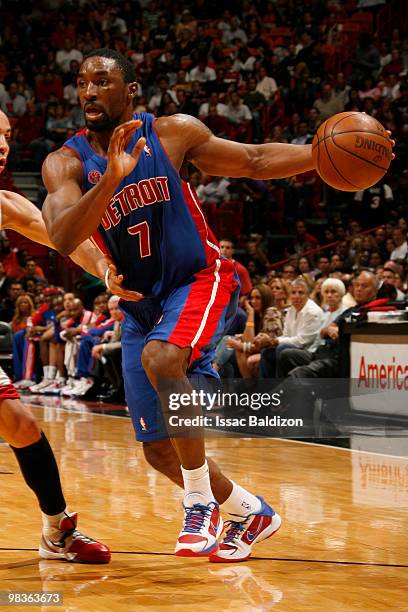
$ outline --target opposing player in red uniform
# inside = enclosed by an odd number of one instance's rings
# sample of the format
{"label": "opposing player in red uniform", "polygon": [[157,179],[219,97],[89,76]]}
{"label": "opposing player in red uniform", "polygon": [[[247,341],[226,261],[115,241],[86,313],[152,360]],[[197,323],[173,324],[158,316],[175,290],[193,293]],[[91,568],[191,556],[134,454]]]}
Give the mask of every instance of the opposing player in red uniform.
{"label": "opposing player in red uniform", "polygon": [[[77,513],[68,512],[61,485],[58,468],[53,452],[45,435],[41,430],[30,409],[22,403],[15,388],[4,371],[0,367],[0,436],[6,440],[15,454],[25,481],[37,497],[42,512],[43,530],[39,551],[40,557],[48,559],[64,559],[68,561],[91,563],[107,563],[110,559],[110,552],[107,546],[83,535],[77,529]],[[0,229],[13,229],[32,240],[54,248],[49,238],[39,210],[30,202],[20,195],[6,191],[0,191]],[[71,255],[73,260],[94,275],[104,278],[107,266],[99,251],[87,240]],[[10,124],[6,115],[0,110],[0,172],[4,171],[9,151]],[[111,278],[110,284],[119,294],[123,291],[120,287],[121,278]],[[128,299],[134,299],[127,291],[121,295]]]}

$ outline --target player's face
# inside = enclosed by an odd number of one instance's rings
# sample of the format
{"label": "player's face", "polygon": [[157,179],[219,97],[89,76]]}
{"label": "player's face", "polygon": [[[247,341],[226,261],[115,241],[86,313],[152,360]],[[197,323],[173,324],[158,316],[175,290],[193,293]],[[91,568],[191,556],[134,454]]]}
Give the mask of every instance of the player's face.
{"label": "player's face", "polygon": [[0,110],[0,174],[4,170],[9,152],[9,141],[11,134],[11,128],[10,123],[6,115]]}
{"label": "player's face", "polygon": [[125,113],[129,106],[132,97],[129,93],[129,84],[125,83],[121,70],[113,59],[101,57],[91,57],[83,62],[79,71],[77,81],[78,94],[81,107],[84,112],[85,122],[88,129],[94,132],[102,132],[112,130],[125,120]]}

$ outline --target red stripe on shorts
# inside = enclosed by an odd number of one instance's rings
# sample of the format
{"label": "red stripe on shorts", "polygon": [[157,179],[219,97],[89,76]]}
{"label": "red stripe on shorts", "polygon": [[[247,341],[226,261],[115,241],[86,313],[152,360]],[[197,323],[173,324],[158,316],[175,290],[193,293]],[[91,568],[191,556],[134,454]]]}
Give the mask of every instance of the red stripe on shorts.
{"label": "red stripe on shorts", "polygon": [[237,285],[234,275],[234,265],[226,259],[218,259],[214,265],[196,274],[195,279],[191,286],[189,294],[182,311],[180,313],[177,323],[168,339],[170,343],[183,347],[191,346],[193,350],[190,359],[190,363],[200,357],[203,348],[209,344],[216,331],[220,317],[231,299],[231,294]]}

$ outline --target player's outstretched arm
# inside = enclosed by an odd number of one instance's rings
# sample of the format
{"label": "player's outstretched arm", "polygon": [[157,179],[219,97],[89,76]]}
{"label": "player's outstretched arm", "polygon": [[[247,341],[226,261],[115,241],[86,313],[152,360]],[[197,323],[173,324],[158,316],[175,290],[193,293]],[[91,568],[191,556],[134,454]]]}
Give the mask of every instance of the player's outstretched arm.
{"label": "player's outstretched arm", "polygon": [[82,164],[72,151],[64,147],[50,154],[44,162],[42,172],[43,178],[48,194],[43,206],[42,213],[50,238],[60,253],[68,255],[80,244],[94,233],[118,185],[135,167],[145,144],[145,138],[140,138],[130,154],[126,153],[126,148],[135,130],[142,124],[138,119],[121,125],[113,132],[107,154],[107,169],[97,184],[85,194],[82,193],[83,178]]}
{"label": "player's outstretched arm", "polygon": [[16,193],[2,190],[0,193],[0,208],[2,216],[1,223],[2,229],[11,229],[38,243],[54,248],[47,233],[45,225],[40,212],[31,202],[22,196]]}
{"label": "player's outstretched arm", "polygon": [[[38,243],[42,244],[51,248],[55,248],[49,237],[40,211],[28,200],[22,196],[13,192],[5,191],[0,191],[0,209],[2,213],[2,229],[11,229]],[[111,264],[98,249],[94,246],[90,240],[86,240],[71,253],[70,258],[87,272],[103,280]],[[128,290],[122,287],[123,276],[114,274],[109,269],[109,287],[112,292],[124,299],[130,301],[137,301],[142,297],[139,293]]]}
{"label": "player's outstretched arm", "polygon": [[256,145],[244,144],[218,138],[200,121],[190,116],[181,114],[159,119],[157,128],[161,138],[170,144],[170,148],[175,151],[184,148],[184,158],[206,173],[212,175],[235,177],[246,177],[265,180],[269,179],[284,178],[308,171],[314,168],[312,160],[311,145],[295,145],[280,143],[273,143]]}

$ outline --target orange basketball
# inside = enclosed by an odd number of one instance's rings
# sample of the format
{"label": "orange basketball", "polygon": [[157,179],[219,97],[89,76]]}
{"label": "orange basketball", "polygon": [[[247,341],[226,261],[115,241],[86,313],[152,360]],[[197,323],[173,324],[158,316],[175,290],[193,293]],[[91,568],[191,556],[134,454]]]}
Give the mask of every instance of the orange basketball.
{"label": "orange basketball", "polygon": [[359,112],[344,112],[332,116],[320,126],[313,140],[312,147],[312,154],[315,167],[322,179],[328,184],[336,189],[353,192],[368,188],[376,183],[385,175],[391,162],[392,146],[390,138],[384,127],[375,119],[369,115]]}

